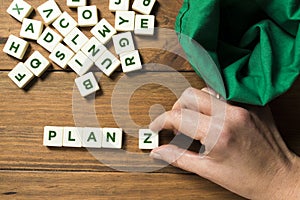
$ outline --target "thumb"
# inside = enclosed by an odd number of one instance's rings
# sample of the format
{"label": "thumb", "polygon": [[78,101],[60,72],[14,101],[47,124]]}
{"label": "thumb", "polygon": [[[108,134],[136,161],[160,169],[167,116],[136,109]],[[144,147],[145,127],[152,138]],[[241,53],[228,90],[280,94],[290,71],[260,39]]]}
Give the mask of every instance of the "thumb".
{"label": "thumb", "polygon": [[157,159],[163,160],[170,164],[174,166],[197,174],[201,174],[201,170],[204,166],[202,165],[204,161],[204,158],[200,157],[200,155],[194,152],[179,148],[178,146],[167,144],[169,145],[164,145],[159,147],[152,150],[150,154],[150,157]]}

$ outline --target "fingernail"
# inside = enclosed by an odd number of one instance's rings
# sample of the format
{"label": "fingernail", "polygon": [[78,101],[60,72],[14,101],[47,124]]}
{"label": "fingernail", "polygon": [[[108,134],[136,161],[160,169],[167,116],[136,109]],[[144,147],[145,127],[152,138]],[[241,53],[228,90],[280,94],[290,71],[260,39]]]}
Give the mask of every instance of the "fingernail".
{"label": "fingernail", "polygon": [[210,93],[210,90],[206,87],[204,88],[202,88],[201,91],[208,93]]}
{"label": "fingernail", "polygon": [[151,152],[149,156],[152,158],[156,159],[160,159],[161,161],[162,157],[160,154],[159,154],[155,152]]}

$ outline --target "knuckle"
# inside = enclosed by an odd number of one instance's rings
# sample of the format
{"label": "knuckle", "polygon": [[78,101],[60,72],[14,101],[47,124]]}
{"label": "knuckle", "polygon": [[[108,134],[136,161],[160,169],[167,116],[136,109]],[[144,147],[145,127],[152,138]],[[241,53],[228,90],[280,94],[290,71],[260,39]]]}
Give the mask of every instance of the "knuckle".
{"label": "knuckle", "polygon": [[181,168],[186,165],[186,164],[184,160],[184,156],[182,155],[180,156],[174,160],[172,164],[173,166]]}
{"label": "knuckle", "polygon": [[194,138],[196,140],[203,142],[203,138],[207,137],[205,136],[203,136],[202,131],[200,131],[198,130]]}
{"label": "knuckle", "polygon": [[188,96],[192,94],[194,94],[196,89],[192,87],[188,87],[187,90],[186,88],[182,95],[183,96]]}
{"label": "knuckle", "polygon": [[231,119],[226,120],[226,121],[223,126],[221,133],[220,141],[223,147],[229,147],[234,143],[235,143],[237,139],[236,134],[237,130],[241,129],[240,128],[240,127],[244,127],[248,124],[251,119],[251,115],[250,112],[243,108],[237,107],[232,107],[229,113],[230,116],[227,116]]}
{"label": "knuckle", "polygon": [[178,167],[180,166],[180,162],[179,164],[180,161],[177,159],[173,161],[172,164],[173,166]]}
{"label": "knuckle", "polygon": [[248,110],[245,109],[240,107],[234,107],[231,112],[231,114],[232,120],[236,123],[243,123],[241,124],[248,122],[251,118],[251,116]]}
{"label": "knuckle", "polygon": [[173,120],[173,119],[177,120],[181,119],[181,110],[172,110],[170,113],[170,119]]}
{"label": "knuckle", "polygon": [[230,148],[234,142],[235,138],[233,135],[233,133],[228,129],[224,128],[224,129],[221,133],[221,138],[220,136],[218,143],[220,144],[218,145],[222,150]]}

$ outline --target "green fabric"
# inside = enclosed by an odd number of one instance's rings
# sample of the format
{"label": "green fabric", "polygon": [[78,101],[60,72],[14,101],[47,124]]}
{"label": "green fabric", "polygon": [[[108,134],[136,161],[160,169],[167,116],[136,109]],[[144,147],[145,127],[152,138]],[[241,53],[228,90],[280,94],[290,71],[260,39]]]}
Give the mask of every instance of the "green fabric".
{"label": "green fabric", "polygon": [[[300,14],[300,0],[184,0],[183,5],[178,15],[176,22],[175,29],[179,33],[179,40],[185,51],[190,62],[198,75],[205,79],[208,85],[217,91],[227,100],[258,105],[264,105],[276,97],[288,90],[299,74],[300,66],[300,30],[299,26]],[[224,86],[218,75],[213,74],[212,64],[205,63],[208,66],[201,66],[205,62],[199,61],[201,50],[197,50],[197,47],[191,42],[191,38],[196,41],[206,49],[216,65],[218,70],[223,78]],[[187,35],[189,39],[182,35]]]}

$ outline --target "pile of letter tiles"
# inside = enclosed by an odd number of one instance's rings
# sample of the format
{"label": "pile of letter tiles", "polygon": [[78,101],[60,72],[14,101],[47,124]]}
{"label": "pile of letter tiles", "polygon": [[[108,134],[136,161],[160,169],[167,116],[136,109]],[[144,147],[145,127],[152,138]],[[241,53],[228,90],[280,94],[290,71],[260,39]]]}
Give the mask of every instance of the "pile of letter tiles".
{"label": "pile of letter tiles", "polygon": [[[78,20],[73,19],[67,12],[62,11],[54,0],[48,0],[37,7],[37,11],[42,18],[43,22],[33,19],[28,18],[34,9],[30,4],[22,0],[14,0],[6,11],[13,17],[22,23],[19,37],[14,35],[10,35],[3,50],[6,53],[22,61],[30,43],[25,40],[35,41],[50,53],[49,59],[63,69],[69,67],[76,72],[79,77],[74,80],[81,95],[85,97],[96,92],[99,88],[98,82],[95,76],[90,70],[94,65],[100,69],[106,76],[110,76],[121,64],[124,73],[130,72],[142,69],[142,65],[139,52],[135,47],[132,32],[136,35],[152,36],[154,32],[155,16],[150,14],[156,0],[134,0],[132,7],[133,11],[129,11],[129,4],[130,0],[109,0],[109,10],[115,13],[115,25],[113,26],[103,17],[99,22],[98,15],[98,8],[94,5],[87,5],[87,0],[67,0],[67,6],[77,10]],[[51,64],[39,51],[34,51],[25,62],[19,62],[11,71],[8,75],[11,80],[20,88],[24,88],[34,77],[41,77]],[[112,39],[117,57],[107,49],[106,44]],[[80,30],[80,27],[91,27],[90,31],[93,37],[89,38]]]}
{"label": "pile of letter tiles", "polygon": [[[27,18],[33,10],[33,6],[22,0],[14,0],[6,11],[13,17],[22,23],[20,34],[20,38],[14,35],[10,35],[3,50],[6,53],[22,61],[30,43],[24,39],[35,41],[50,53],[49,59],[63,69],[69,67],[76,72],[79,77],[74,80],[82,96],[85,97],[96,92],[99,88],[98,82],[93,73],[89,71],[93,65],[97,66],[105,75],[109,76],[121,65],[124,73],[140,70],[142,66],[139,53],[135,48],[132,32],[136,35],[152,36],[154,32],[155,16],[150,14],[156,0],[134,0],[132,7],[133,11],[129,11],[129,0],[109,0],[109,10],[115,13],[115,25],[114,27],[105,19],[98,20],[98,11],[95,5],[87,6],[87,0],[67,0],[67,6],[71,8],[77,8],[78,20],[73,19],[67,12],[62,12],[55,0],[49,0],[40,5],[37,9],[44,22]],[[122,128],[116,128],[62,127],[50,126],[44,127],[44,134],[43,145],[53,147],[75,147],[98,148],[122,148]],[[24,88],[34,77],[41,77],[51,64],[39,51],[34,51],[25,62],[19,62],[8,75],[11,80],[20,88]],[[159,145],[159,138],[158,134],[148,129],[139,129],[139,149],[153,149]],[[119,58],[109,51],[105,46],[112,38],[115,49],[115,51]],[[80,29],[80,27],[92,27],[90,31],[94,37],[88,38]]]}

